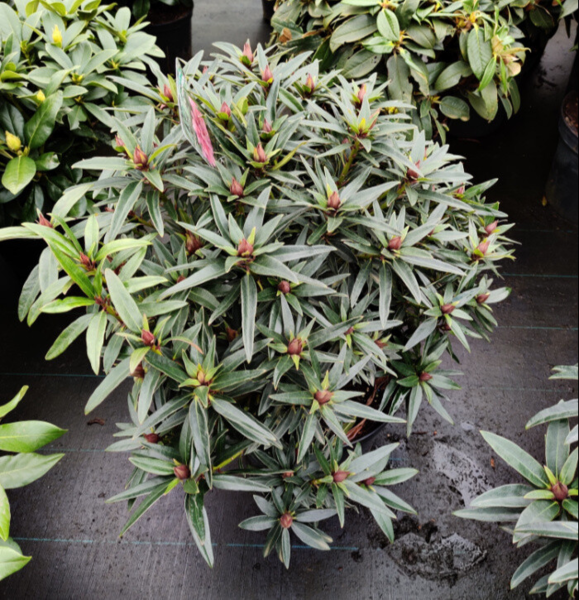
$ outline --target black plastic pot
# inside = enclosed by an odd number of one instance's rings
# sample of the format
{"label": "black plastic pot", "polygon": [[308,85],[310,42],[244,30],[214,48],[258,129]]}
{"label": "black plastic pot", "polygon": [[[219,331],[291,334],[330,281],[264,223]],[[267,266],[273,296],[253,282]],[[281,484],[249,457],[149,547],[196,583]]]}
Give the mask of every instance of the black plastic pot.
{"label": "black plastic pot", "polygon": [[147,26],[146,31],[157,38],[157,45],[162,49],[167,57],[161,61],[161,66],[165,74],[175,74],[176,59],[189,60],[192,56],[192,26],[193,8],[187,8],[182,6],[170,7],[162,5],[150,12],[147,19],[151,23]]}
{"label": "black plastic pot", "polygon": [[364,452],[366,453],[372,450],[373,443],[379,435],[383,432],[386,427],[386,423],[373,423],[374,428],[367,433],[360,437],[353,440],[353,444],[361,444]]}
{"label": "black plastic pot", "polygon": [[275,0],[262,0],[264,20],[270,23],[275,13]]}
{"label": "black plastic pot", "polygon": [[14,279],[23,284],[38,263],[42,252],[46,247],[46,243],[41,240],[11,240],[0,243],[0,254],[9,268]]}
{"label": "black plastic pot", "polygon": [[579,188],[578,157],[578,130],[577,126],[578,114],[577,108],[578,104],[578,93],[574,90],[564,100],[559,122],[560,139],[547,186],[546,195],[549,202],[564,218],[576,225],[578,224]]}

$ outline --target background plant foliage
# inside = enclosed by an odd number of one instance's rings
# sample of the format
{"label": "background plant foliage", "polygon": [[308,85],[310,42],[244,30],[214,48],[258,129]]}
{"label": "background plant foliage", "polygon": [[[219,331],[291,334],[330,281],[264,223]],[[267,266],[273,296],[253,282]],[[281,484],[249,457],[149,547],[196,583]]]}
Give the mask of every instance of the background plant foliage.
{"label": "background plant foliage", "polygon": [[[49,245],[24,288],[19,309],[21,318],[33,322],[41,314],[85,310],[58,338],[46,358],[55,358],[83,334],[94,373],[104,370],[108,375],[88,401],[87,411],[94,409],[131,375],[135,383],[127,401],[132,422],[122,425],[115,451],[131,451],[135,470],[127,490],[114,500],[128,500],[134,509],[124,532],[157,501],[182,482],[186,495],[185,507],[196,543],[209,565],[213,562],[209,525],[202,499],[210,488],[254,492],[262,516],[242,524],[249,530],[268,530],[266,554],[275,550],[287,566],[290,560],[290,530],[305,544],[327,551],[330,540],[316,525],[337,513],[343,525],[347,507],[366,506],[391,540],[396,512],[413,510],[387,488],[415,475],[412,470],[386,470],[393,445],[365,454],[351,441],[382,423],[405,423],[396,414],[405,407],[409,434],[425,400],[446,419],[452,420],[444,405],[446,391],[459,387],[440,363],[457,342],[469,349],[469,339],[488,337],[495,324],[491,306],[507,297],[508,290],[493,285],[499,262],[511,256],[504,213],[481,197],[491,184],[475,186],[448,148],[431,143],[397,111],[407,107],[398,101],[386,102],[374,75],[361,89],[332,73],[324,76],[305,54],[288,62],[251,49],[219,44],[220,55],[204,65],[200,54],[173,80],[160,81],[169,100],[114,122],[118,157],[83,160],[77,168],[103,171],[91,189],[96,198],[90,216],[77,220],[70,215],[89,189],[85,186],[71,187],[55,205],[50,222],[0,230],[0,239],[43,238]],[[122,78],[115,81],[152,99],[160,94]],[[239,468],[223,471],[242,456]]]}
{"label": "background plant foliage", "polygon": [[[578,536],[578,488],[577,469],[579,452],[576,446],[578,439],[578,427],[570,428],[570,420],[578,417],[578,403],[577,399],[560,403],[539,413],[527,424],[527,429],[547,424],[545,466],[511,441],[489,432],[483,432],[483,436],[496,453],[526,480],[524,484],[507,485],[490,491],[477,498],[469,509],[457,512],[457,516],[486,522],[515,523],[512,541],[520,547],[532,543],[539,546],[518,568],[512,579],[513,589],[549,566],[555,570],[537,581],[530,594],[545,594],[549,598],[562,588],[567,588],[571,598],[576,597],[578,586],[578,564],[577,560]],[[578,380],[577,367],[558,367],[554,379]]]}
{"label": "background plant foliage", "polygon": [[36,219],[36,210],[51,207],[67,188],[83,180],[82,170],[72,170],[71,165],[109,141],[109,132],[113,122],[111,109],[124,110],[138,102],[110,79],[111,75],[123,76],[146,86],[145,65],[154,66],[153,58],[162,56],[153,37],[142,32],[143,25],[130,26],[130,12],[127,8],[116,11],[114,5],[104,6],[99,0],[51,2],[16,0],[13,5],[0,3],[0,171],[2,175],[0,190],[0,224],[10,224],[15,221]]}
{"label": "background plant foliage", "polygon": [[473,108],[484,120],[493,121],[502,105],[509,117],[520,108],[520,99],[516,79],[528,57],[529,44],[536,54],[546,42],[544,38],[553,31],[560,15],[572,14],[577,8],[576,0],[551,5],[527,0],[506,0],[499,2],[473,0],[432,2],[428,0],[396,0],[384,2],[375,0],[279,0],[273,22],[274,38],[282,48],[293,54],[306,50],[315,52],[324,69],[342,68],[344,77],[357,79],[377,70],[390,80],[388,94],[390,98],[416,104],[419,110],[414,115],[415,120],[431,137],[438,132],[445,139],[443,123],[449,119],[469,120]]}
{"label": "background plant foliage", "polygon": [[[47,423],[35,421],[17,422],[0,425],[0,451],[4,452],[0,459],[0,581],[25,567],[32,558],[23,555],[17,543],[9,537],[11,521],[10,505],[6,491],[27,486],[43,476],[63,458],[64,454],[40,455],[35,452],[64,435],[65,431]],[[24,387],[16,397],[8,403],[0,407],[0,421],[16,408],[24,397],[29,388]],[[17,454],[4,454],[8,452]]]}

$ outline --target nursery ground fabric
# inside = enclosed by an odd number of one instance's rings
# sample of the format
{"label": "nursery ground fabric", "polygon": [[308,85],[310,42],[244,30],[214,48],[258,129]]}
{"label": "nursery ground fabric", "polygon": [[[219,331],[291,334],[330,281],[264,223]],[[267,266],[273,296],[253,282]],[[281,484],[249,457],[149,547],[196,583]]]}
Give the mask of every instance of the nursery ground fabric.
{"label": "nursery ground fabric", "polygon": [[[126,420],[126,390],[120,390],[93,414],[84,417],[84,404],[100,380],[92,374],[81,342],[53,364],[42,359],[61,329],[59,317],[44,316],[30,329],[17,321],[16,310],[20,279],[10,268],[11,256],[0,244],[0,397],[8,401],[25,383],[32,388],[13,418],[46,420],[70,431],[47,451],[67,453],[65,459],[43,479],[22,490],[11,492],[15,538],[34,561],[23,571],[0,584],[0,597],[14,600],[59,599],[240,599],[401,600],[412,597],[434,600],[523,600],[526,586],[510,594],[509,578],[528,552],[512,549],[509,536],[496,527],[462,521],[451,516],[486,489],[512,481],[512,472],[494,456],[479,434],[479,429],[492,430],[521,444],[539,457],[543,444],[541,428],[524,435],[525,422],[540,410],[577,392],[568,382],[548,382],[553,365],[577,363],[577,232],[540,203],[557,142],[557,118],[573,56],[566,53],[571,44],[561,31],[534,80],[526,84],[522,114],[496,135],[480,141],[452,140],[453,152],[467,156],[467,169],[480,181],[499,176],[501,183],[490,194],[518,225],[513,235],[521,244],[517,262],[505,268],[506,283],[514,289],[512,297],[496,311],[500,325],[491,345],[479,341],[472,357],[460,350],[463,391],[453,393],[449,409],[456,421],[454,428],[442,422],[433,411],[423,413],[410,442],[401,437],[405,428],[390,426],[377,443],[403,442],[395,457],[396,465],[417,467],[422,473],[397,491],[419,511],[419,518],[404,518],[397,527],[397,542],[391,547],[372,520],[363,513],[353,517],[344,533],[335,521],[327,531],[334,536],[334,550],[325,554],[297,546],[289,573],[274,557],[263,560],[260,535],[239,530],[238,523],[256,513],[250,496],[215,491],[207,504],[215,541],[216,567],[211,572],[198,554],[182,510],[182,499],[175,493],[158,504],[120,541],[117,536],[127,516],[124,505],[104,505],[104,500],[121,491],[132,467],[123,455],[104,453],[118,422]],[[267,30],[261,23],[259,2],[245,0],[226,10],[226,4],[205,0],[195,3],[194,49],[208,48],[211,41],[224,38],[240,45],[249,35],[254,41],[267,39]]]}

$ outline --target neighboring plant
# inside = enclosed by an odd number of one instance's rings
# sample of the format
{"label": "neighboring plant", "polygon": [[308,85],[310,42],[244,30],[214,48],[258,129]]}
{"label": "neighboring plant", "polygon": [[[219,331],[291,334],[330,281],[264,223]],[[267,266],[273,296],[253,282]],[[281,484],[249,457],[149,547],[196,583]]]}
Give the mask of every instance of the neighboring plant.
{"label": "neighboring plant", "polygon": [[153,58],[162,56],[153,37],[141,31],[142,25],[130,27],[130,12],[127,8],[111,12],[112,6],[101,6],[100,1],[32,2],[17,0],[13,9],[8,3],[0,3],[0,172],[2,176],[0,188],[0,224],[10,224],[15,221],[36,219],[37,210],[48,210],[68,187],[82,181],[82,171],[70,169],[73,163],[108,144],[113,115],[110,109],[125,110],[144,100],[130,97],[124,89],[111,81],[111,75],[126,77],[144,86],[148,84],[145,70],[147,65],[154,66]]}
{"label": "neighboring plant", "polygon": [[[87,191],[85,186],[72,187],[56,204],[49,222],[0,230],[0,240],[23,237],[44,238],[49,247],[25,286],[18,312],[31,323],[41,314],[86,309],[59,337],[46,358],[56,357],[84,334],[93,371],[109,374],[88,401],[88,412],[100,404],[130,375],[136,380],[128,401],[131,423],[122,425],[115,451],[131,451],[135,470],[126,492],[114,500],[145,498],[130,517],[124,532],[158,500],[182,482],[193,536],[209,564],[213,561],[204,497],[211,488],[256,492],[264,518],[244,523],[245,528],[270,530],[266,552],[275,549],[289,565],[288,529],[312,547],[327,548],[328,538],[310,525],[338,513],[343,524],[347,507],[367,506],[390,539],[395,510],[413,510],[386,488],[412,476],[414,471],[385,471],[392,446],[365,455],[355,442],[384,423],[404,423],[395,413],[406,407],[409,434],[425,398],[446,420],[445,390],[457,389],[452,372],[439,369],[445,353],[453,356],[453,340],[469,348],[469,338],[486,338],[495,325],[491,305],[506,298],[509,291],[492,285],[498,262],[511,256],[504,213],[481,197],[490,184],[470,186],[470,177],[446,148],[431,143],[402,115],[392,114],[405,105],[385,100],[374,76],[360,89],[332,73],[322,77],[304,55],[285,63],[261,50],[220,44],[221,56],[204,65],[200,54],[178,74],[178,86],[165,82],[178,100],[115,122],[117,157],[84,160],[78,167],[101,172],[90,217],[70,219],[70,213]],[[225,473],[239,457],[244,463]]]}
{"label": "neighboring plant", "polygon": [[292,54],[307,50],[315,52],[315,58],[320,59],[324,69],[341,68],[345,77],[355,80],[377,70],[389,80],[388,97],[417,105],[414,119],[431,137],[438,134],[445,139],[445,124],[448,119],[469,120],[473,108],[484,120],[493,121],[502,105],[509,116],[518,111],[520,100],[516,80],[527,57],[527,40],[520,26],[529,21],[547,32],[554,31],[558,14],[568,12],[557,4],[553,8],[532,0],[495,2],[477,0],[432,2],[428,0],[381,1],[377,0],[280,0],[273,22],[275,41]]}
{"label": "neighboring plant", "polygon": [[[571,446],[578,442],[577,427],[570,431],[569,420],[578,416],[578,400],[571,400],[542,411],[528,423],[527,429],[548,423],[546,439],[546,463],[544,467],[530,455],[511,441],[488,432],[483,432],[483,436],[497,454],[525,478],[527,483],[508,485],[489,491],[473,501],[471,508],[455,513],[460,517],[486,522],[515,523],[512,541],[520,547],[532,543],[541,545],[517,570],[512,580],[513,589],[551,564],[551,573],[541,578],[533,587],[530,594],[545,594],[549,597],[562,588],[567,588],[571,598],[576,597],[578,586],[578,482],[577,477],[578,449],[571,450]],[[557,375],[552,379],[577,379],[577,367],[557,367]]]}
{"label": "neighboring plant", "polygon": [[193,0],[120,0],[119,4],[122,6],[129,6],[135,20],[143,20],[150,16],[151,11],[153,11],[157,14],[161,14],[164,12],[168,12],[172,9],[183,7],[188,9],[193,8]]}
{"label": "neighboring plant", "polygon": [[[34,453],[64,435],[65,431],[47,423],[35,421],[0,425],[0,451],[4,452],[19,453],[0,456],[0,581],[25,567],[32,558],[23,555],[17,543],[9,537],[11,522],[11,510],[6,491],[27,486],[43,476],[63,458],[63,454],[42,455]],[[0,407],[0,421],[18,406],[28,390],[25,386],[12,401]]]}

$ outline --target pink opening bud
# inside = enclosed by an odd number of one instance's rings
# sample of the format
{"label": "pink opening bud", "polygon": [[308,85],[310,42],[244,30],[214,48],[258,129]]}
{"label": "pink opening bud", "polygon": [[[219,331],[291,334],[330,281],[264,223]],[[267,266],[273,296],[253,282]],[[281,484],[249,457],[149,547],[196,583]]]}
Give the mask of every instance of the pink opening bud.
{"label": "pink opening bud", "polygon": [[251,257],[253,254],[254,250],[254,246],[247,241],[248,240],[243,239],[240,243],[238,247],[238,256],[243,257]]}
{"label": "pink opening bud", "polygon": [[316,83],[314,77],[310,74],[309,73],[306,83],[306,87],[311,95],[312,94],[314,93],[316,88]]}
{"label": "pink opening bud", "polygon": [[144,437],[147,442],[151,444],[157,444],[159,443],[161,438],[158,434],[154,433],[148,433],[150,434],[145,434]]}
{"label": "pink opening bud", "polygon": [[[418,171],[410,167],[407,171],[407,179],[410,181],[417,181],[420,177],[420,175]],[[419,169],[421,162],[420,164],[420,160],[416,165]]]}
{"label": "pink opening bud", "polygon": [[485,227],[485,230],[488,235],[491,235],[497,229],[499,225],[498,221],[496,221],[490,224]]}
{"label": "pink opening bud", "polygon": [[254,150],[254,158],[255,162],[262,164],[266,164],[268,160],[267,155],[261,143]]}
{"label": "pink opening bud", "polygon": [[299,356],[302,354],[304,346],[302,341],[298,338],[292,340],[289,345],[288,348],[288,355],[293,356]]}
{"label": "pink opening bud", "polygon": [[170,102],[174,102],[174,99],[172,91],[169,85],[165,83],[163,90],[163,94],[168,101]]}
{"label": "pink opening bud", "polygon": [[333,192],[329,199],[328,200],[328,208],[334,211],[338,211],[341,206],[341,200],[339,195],[338,192]]}
{"label": "pink opening bud", "polygon": [[555,496],[555,499],[559,502],[563,502],[568,499],[569,495],[569,490],[567,486],[560,482],[557,482],[551,489],[551,490]]}
{"label": "pink opening bud", "polygon": [[181,481],[183,481],[187,480],[191,478],[191,472],[187,465],[179,465],[178,466],[174,468],[174,473],[177,478]]}
{"label": "pink opening bud", "polygon": [[360,89],[357,95],[358,100],[360,104],[362,104],[367,94],[367,86],[365,83]]}
{"label": "pink opening bud", "polygon": [[265,134],[269,134],[273,132],[273,128],[270,122],[266,119],[264,121],[263,127],[263,131]]}
{"label": "pink opening bud", "polygon": [[337,471],[337,472],[333,474],[333,479],[335,483],[342,483],[347,480],[351,473],[350,473],[346,471]]}
{"label": "pink opening bud", "polygon": [[446,304],[441,307],[441,310],[444,315],[448,315],[452,314],[455,310],[455,306],[454,306],[451,304]]}
{"label": "pink opening bud", "polygon": [[392,251],[399,251],[402,247],[403,242],[401,237],[395,237],[390,240],[389,244],[388,249]]}
{"label": "pink opening bud", "polygon": [[53,227],[50,221],[41,213],[39,213],[39,217],[36,223],[42,226],[47,227],[52,229]]}
{"label": "pink opening bud", "polygon": [[223,102],[222,107],[221,105],[220,113],[226,115],[226,116],[228,120],[231,116],[231,110],[229,106],[226,102]]}
{"label": "pink opening bud", "polygon": [[425,383],[430,381],[434,378],[433,377],[430,373],[424,372],[419,376],[420,383],[421,382]]}
{"label": "pink opening bud", "polygon": [[270,84],[273,82],[274,76],[268,64],[262,74],[262,80],[266,83]]}
{"label": "pink opening bud", "polygon": [[292,527],[293,523],[293,518],[291,514],[290,513],[286,513],[281,516],[280,520],[280,524],[283,529],[289,529]]}
{"label": "pink opening bud", "polygon": [[145,330],[142,330],[141,339],[141,340],[145,346],[151,347],[155,346],[157,341],[155,335],[149,331]]}
{"label": "pink opening bud", "polygon": [[234,178],[231,184],[230,188],[230,192],[231,194],[240,198],[244,196],[244,187]]}
{"label": "pink opening bud", "polygon": [[283,281],[278,285],[278,289],[282,294],[286,295],[290,293],[291,293],[291,284],[287,281]]}
{"label": "pink opening bud", "polygon": [[322,406],[327,404],[331,401],[333,397],[333,393],[328,390],[320,390],[322,391],[318,391],[315,395],[315,400]]}
{"label": "pink opening bud", "polygon": [[247,43],[244,45],[243,54],[244,61],[247,65],[247,62],[250,66],[254,61],[254,55],[251,46],[250,42],[246,42]]}
{"label": "pink opening bud", "polygon": [[115,147],[118,149],[123,149],[125,145],[123,140],[122,139],[119,135],[116,135],[115,140]]}
{"label": "pink opening bud", "polygon": [[375,477],[371,477],[369,478],[362,483],[368,487],[374,485],[375,481],[376,483],[376,479]]}
{"label": "pink opening bud", "polygon": [[143,152],[139,146],[137,146],[134,151],[133,162],[136,169],[140,171],[144,171],[148,170],[149,166],[149,160],[147,155]]}
{"label": "pink opening bud", "polygon": [[490,294],[488,293],[478,295],[476,299],[477,303],[481,305],[486,303],[489,298],[490,298]]}
{"label": "pink opening bud", "polygon": [[463,197],[466,191],[466,190],[465,186],[461,186],[457,191],[456,194],[459,197]]}

